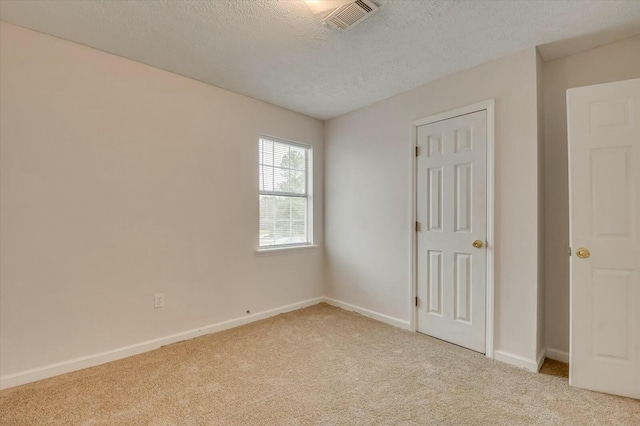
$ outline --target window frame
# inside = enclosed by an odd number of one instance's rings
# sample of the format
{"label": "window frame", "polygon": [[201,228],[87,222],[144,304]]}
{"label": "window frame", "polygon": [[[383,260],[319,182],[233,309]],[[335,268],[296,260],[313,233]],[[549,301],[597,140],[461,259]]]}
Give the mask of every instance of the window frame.
{"label": "window frame", "polygon": [[[258,149],[261,145],[261,141],[273,142],[304,149],[306,153],[305,176],[305,194],[289,192],[271,191],[267,191],[261,190],[260,173],[260,168],[263,166],[260,148],[258,151],[258,236],[258,240],[256,254],[274,254],[288,252],[292,250],[303,250],[318,247],[314,245],[313,232],[313,148],[311,145],[262,134],[258,134]],[[261,222],[260,218],[261,210],[260,200],[262,195],[267,196],[282,197],[301,198],[306,200],[306,242],[281,244],[261,245],[260,236]],[[281,167],[273,165],[274,169]]]}

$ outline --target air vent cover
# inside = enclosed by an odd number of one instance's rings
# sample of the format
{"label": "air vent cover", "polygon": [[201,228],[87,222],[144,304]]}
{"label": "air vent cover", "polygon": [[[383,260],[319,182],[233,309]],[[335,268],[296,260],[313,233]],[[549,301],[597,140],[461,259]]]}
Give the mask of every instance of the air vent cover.
{"label": "air vent cover", "polygon": [[332,26],[342,31],[347,31],[378,11],[378,7],[369,0],[357,0],[351,3],[341,6],[325,18],[323,22]]}

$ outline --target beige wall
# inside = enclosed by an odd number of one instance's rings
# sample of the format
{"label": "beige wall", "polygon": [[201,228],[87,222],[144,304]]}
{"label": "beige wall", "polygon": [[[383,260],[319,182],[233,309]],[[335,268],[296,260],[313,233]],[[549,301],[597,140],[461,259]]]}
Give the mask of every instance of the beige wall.
{"label": "beige wall", "polygon": [[[1,22],[0,27],[1,176],[0,375],[5,376],[244,316],[246,311],[259,312],[323,295],[322,251],[318,249],[286,255],[255,257],[258,223],[257,134],[265,134],[309,144],[315,148],[315,234],[320,244],[323,233],[322,177],[323,125],[320,121],[205,84],[89,48]],[[153,294],[163,291],[167,306],[153,310]]]}
{"label": "beige wall", "polygon": [[411,213],[412,151],[411,122],[417,119],[492,98],[496,100],[496,152],[495,241],[491,242],[496,254],[495,275],[495,347],[498,355],[519,357],[529,363],[535,363],[537,352],[537,307],[539,275],[538,223],[538,148],[536,50],[532,49],[442,79],[326,122],[325,129],[325,243],[327,296],[405,321],[410,319],[410,271]]}
{"label": "beige wall", "polygon": [[545,63],[543,69],[545,138],[546,192],[545,238],[546,292],[546,343],[549,350],[568,353],[569,347],[569,259],[567,254],[569,243],[569,213],[568,190],[566,104],[565,100],[566,90],[571,88],[640,77],[640,35],[632,38]]}

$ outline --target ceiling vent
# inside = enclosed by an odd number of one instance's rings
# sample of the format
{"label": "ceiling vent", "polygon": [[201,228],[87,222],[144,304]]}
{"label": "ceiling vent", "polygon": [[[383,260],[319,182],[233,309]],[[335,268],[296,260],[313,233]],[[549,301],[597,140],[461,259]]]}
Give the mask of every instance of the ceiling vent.
{"label": "ceiling vent", "polygon": [[342,31],[347,31],[377,12],[378,8],[375,4],[368,0],[355,0],[357,1],[341,6],[329,15],[323,20],[323,23],[328,24]]}

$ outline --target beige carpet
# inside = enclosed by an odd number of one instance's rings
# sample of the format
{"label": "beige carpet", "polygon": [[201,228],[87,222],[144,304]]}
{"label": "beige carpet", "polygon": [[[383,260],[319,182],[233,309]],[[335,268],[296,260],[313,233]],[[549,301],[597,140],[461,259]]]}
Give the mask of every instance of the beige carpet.
{"label": "beige carpet", "polygon": [[569,365],[555,360],[546,359],[540,371],[541,374],[545,374],[550,375],[561,377],[568,379],[569,375]]}
{"label": "beige carpet", "polygon": [[426,336],[397,329],[358,315],[323,304],[227,331],[175,344],[148,353],[89,369],[2,391],[0,395],[0,420],[2,425],[58,424],[63,425],[134,425],[418,425],[439,424],[454,425],[517,424],[590,425],[640,425],[640,401],[571,388],[565,377],[532,373],[487,359],[481,355]]}

